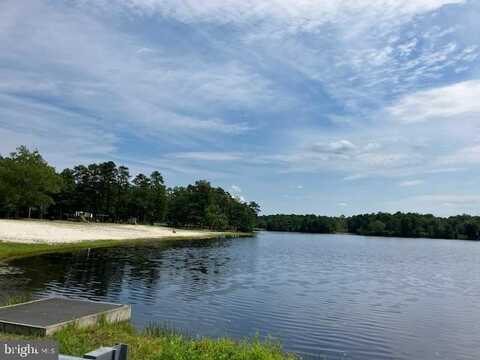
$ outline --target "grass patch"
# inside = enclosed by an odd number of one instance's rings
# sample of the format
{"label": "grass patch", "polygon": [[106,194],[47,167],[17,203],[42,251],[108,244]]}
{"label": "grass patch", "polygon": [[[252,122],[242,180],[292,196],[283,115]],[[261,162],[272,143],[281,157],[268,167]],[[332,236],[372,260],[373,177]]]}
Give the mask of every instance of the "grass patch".
{"label": "grass patch", "polygon": [[[118,343],[124,343],[129,345],[129,360],[258,360],[290,360],[299,359],[295,356],[285,353],[278,344],[270,341],[263,342],[258,339],[239,341],[228,339],[211,339],[207,338],[193,339],[176,331],[171,331],[161,326],[155,330],[155,326],[151,325],[144,331],[138,331],[129,323],[107,324],[103,322],[93,328],[80,329],[73,327],[67,327],[51,337],[59,342],[60,352],[67,355],[80,356],[101,346],[109,346]],[[0,333],[0,339],[25,339],[25,337],[19,337]]]}
{"label": "grass patch", "polygon": [[16,258],[55,252],[65,252],[90,248],[96,248],[107,247],[124,244],[126,242],[114,240],[101,240],[97,241],[88,241],[66,244],[31,244],[7,242],[0,242],[0,260]]}
{"label": "grass patch", "polygon": [[190,237],[182,236],[172,236],[153,239],[139,239],[117,240],[106,240],[84,241],[74,243],[54,244],[32,244],[8,242],[2,242],[0,239],[0,260],[4,260],[22,257],[60,252],[68,252],[92,248],[100,248],[120,246],[152,242],[180,240],[202,240],[218,238],[234,238],[255,236],[251,233],[220,232],[218,233],[210,233],[203,236]]}
{"label": "grass patch", "polygon": [[181,331],[166,323],[161,324],[154,322],[150,322],[146,327],[143,332],[146,336],[159,338],[165,336],[174,336],[192,339],[194,337],[190,333]]}

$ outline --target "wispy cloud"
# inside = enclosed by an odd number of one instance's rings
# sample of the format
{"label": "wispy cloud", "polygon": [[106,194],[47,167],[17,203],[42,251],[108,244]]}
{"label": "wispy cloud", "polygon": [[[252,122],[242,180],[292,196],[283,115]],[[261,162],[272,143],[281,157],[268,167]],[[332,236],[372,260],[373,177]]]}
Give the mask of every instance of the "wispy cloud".
{"label": "wispy cloud", "polygon": [[27,144],[39,149],[54,164],[61,167],[66,167],[78,162],[100,160],[108,158],[116,152],[119,139],[114,133],[99,128],[95,125],[96,119],[86,116],[82,116],[75,112],[41,103],[31,102],[15,97],[0,95],[0,136],[2,140],[0,144],[0,153],[5,154],[22,144]]}
{"label": "wispy cloud", "polygon": [[[203,177],[221,181],[227,188],[247,173],[257,188],[256,196],[271,207],[283,206],[274,194],[288,189],[301,193],[295,184],[304,184],[312,197],[343,191],[335,200],[309,202],[336,209],[349,194],[348,209],[356,209],[354,187],[363,185],[373,200],[382,192],[361,179],[379,180],[394,187],[420,185],[417,179],[458,177],[458,172],[473,172],[480,159],[478,128],[480,81],[480,49],[476,35],[480,29],[475,16],[480,10],[473,2],[460,0],[361,0],[357,1],[217,0],[206,1],[142,0],[21,1],[7,0],[0,2],[0,120],[0,152],[4,153],[21,143],[38,147],[57,166],[112,158],[139,171],[159,168],[177,181]],[[322,179],[321,191],[310,191],[310,181]]]}
{"label": "wispy cloud", "polygon": [[219,161],[223,162],[228,161],[233,161],[240,160],[244,159],[244,155],[239,153],[212,152],[185,152],[183,153],[178,153],[172,154],[172,157],[180,159],[204,161],[215,161],[215,162]]}
{"label": "wispy cloud", "polygon": [[471,80],[443,87],[435,88],[407,95],[399,100],[397,103],[387,108],[387,112],[394,120],[410,123],[427,121],[432,120],[436,121],[444,119],[452,119],[456,120],[458,116],[476,116],[480,115],[480,103],[478,100],[478,94],[480,94],[480,80]]}
{"label": "wispy cloud", "polygon": [[476,144],[476,145],[464,147],[455,152],[440,159],[440,162],[444,164],[453,164],[457,165],[462,164],[476,164],[480,163],[480,144]]}
{"label": "wispy cloud", "polygon": [[422,180],[406,180],[399,183],[399,186],[404,187],[412,187],[420,185],[424,183],[424,181]]}
{"label": "wispy cloud", "polygon": [[[146,136],[162,136],[164,141],[168,141],[173,132],[178,136],[198,137],[200,133],[221,133],[233,135],[249,131],[252,127],[241,119],[236,119],[216,109],[212,111],[212,103],[225,108],[250,107],[270,97],[268,81],[245,66],[234,61],[215,64],[199,61],[191,62],[188,58],[167,54],[162,46],[149,47],[144,40],[115,30],[104,23],[77,11],[38,0],[34,0],[27,6],[14,1],[7,1],[0,5],[3,26],[0,41],[3,65],[0,74],[4,80],[0,86],[0,92],[31,102],[47,102],[52,106],[76,111],[79,116],[86,113],[97,118],[97,126],[108,129],[126,127],[131,133]],[[35,59],[34,63],[27,59]]]}
{"label": "wispy cloud", "polygon": [[445,216],[456,215],[464,213],[471,213],[480,206],[480,196],[460,194],[428,194],[426,195],[422,195],[410,197],[390,202],[389,205],[388,210],[393,211],[417,211],[421,208],[423,212]]}
{"label": "wispy cloud", "polygon": [[[235,23],[242,25],[249,25],[251,21],[266,20],[276,23],[289,26],[291,30],[312,30],[321,25],[335,20],[344,22],[359,14],[384,21],[400,18],[404,16],[413,16],[437,9],[448,4],[462,4],[466,0],[405,0],[400,3],[395,0],[364,0],[353,2],[347,2],[339,0],[331,0],[320,3],[308,1],[301,1],[293,2],[286,0],[279,1],[269,0],[256,1],[252,0],[212,0],[201,4],[193,0],[178,2],[174,0],[116,0],[112,3],[123,5],[127,10],[140,11],[147,15],[159,14],[163,16],[172,17],[184,22],[194,22],[198,23],[209,22],[224,24]],[[84,0],[83,5],[106,7],[111,6],[112,1]]]}

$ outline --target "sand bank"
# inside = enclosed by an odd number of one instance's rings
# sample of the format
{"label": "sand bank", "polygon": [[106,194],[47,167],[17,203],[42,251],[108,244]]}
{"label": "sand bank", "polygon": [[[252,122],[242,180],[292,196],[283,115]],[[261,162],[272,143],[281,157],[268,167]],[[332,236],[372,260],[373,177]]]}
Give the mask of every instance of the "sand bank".
{"label": "sand bank", "polygon": [[73,243],[82,241],[105,240],[151,239],[157,239],[173,237],[198,238],[213,236],[219,233],[204,231],[182,230],[175,230],[175,234],[172,228],[155,226],[137,225],[104,224],[88,223],[79,223],[63,221],[10,220],[0,220],[0,241],[23,243]]}

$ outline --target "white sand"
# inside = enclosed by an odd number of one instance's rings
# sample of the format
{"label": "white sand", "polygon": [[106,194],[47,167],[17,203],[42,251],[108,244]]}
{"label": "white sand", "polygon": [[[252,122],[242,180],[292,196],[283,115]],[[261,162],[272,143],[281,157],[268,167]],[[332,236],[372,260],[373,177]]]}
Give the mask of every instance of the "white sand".
{"label": "white sand", "polygon": [[154,226],[134,225],[81,223],[62,221],[11,220],[0,220],[0,241],[27,243],[69,243],[82,241],[105,240],[148,239],[156,238],[181,237],[195,238],[207,237],[215,233],[204,231],[175,230],[175,234],[172,228]]}

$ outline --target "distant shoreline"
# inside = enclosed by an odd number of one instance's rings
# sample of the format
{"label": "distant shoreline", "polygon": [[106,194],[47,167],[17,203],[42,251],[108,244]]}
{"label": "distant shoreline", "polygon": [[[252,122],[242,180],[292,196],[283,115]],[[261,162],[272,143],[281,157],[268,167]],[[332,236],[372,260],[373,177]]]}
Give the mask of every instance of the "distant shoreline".
{"label": "distant shoreline", "polygon": [[399,212],[393,213],[385,213],[380,212],[348,216],[330,216],[283,214],[258,216],[256,228],[263,228],[272,231],[289,231],[293,232],[327,234],[342,233],[348,233],[357,235],[389,237],[470,240],[476,241],[480,240],[480,216],[464,215],[451,216],[446,218],[438,217],[431,214],[405,213]]}
{"label": "distant shoreline", "polygon": [[256,229],[257,232],[268,232],[277,233],[294,234],[317,235],[337,235],[354,236],[363,237],[384,238],[388,239],[389,238],[405,239],[414,240],[418,239],[431,240],[446,240],[457,241],[478,242],[479,240],[474,239],[444,238],[438,237],[412,236],[388,235],[361,234],[349,232],[332,232],[330,233],[312,232],[292,231],[278,230]]}

